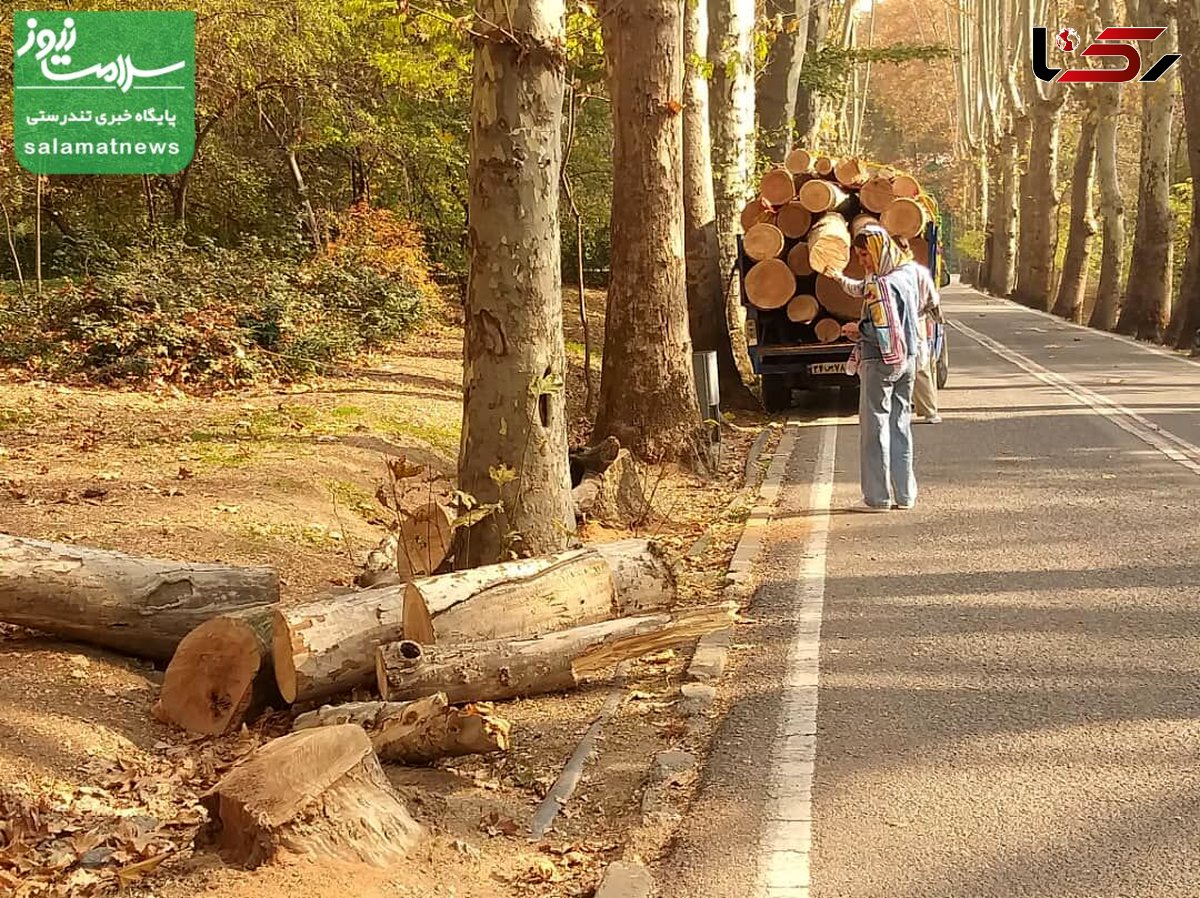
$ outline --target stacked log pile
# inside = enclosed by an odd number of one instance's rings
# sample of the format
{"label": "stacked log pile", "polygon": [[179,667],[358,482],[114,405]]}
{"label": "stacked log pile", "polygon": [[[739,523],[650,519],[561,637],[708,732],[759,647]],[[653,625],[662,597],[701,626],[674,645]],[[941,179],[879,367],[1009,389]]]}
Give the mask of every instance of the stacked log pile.
{"label": "stacked log pile", "polygon": [[760,183],[759,194],[747,204],[741,217],[743,253],[740,262],[745,302],[757,310],[760,333],[771,331],[773,343],[831,343],[841,340],[840,323],[859,318],[862,301],[845,293],[835,280],[823,275],[831,269],[853,277],[863,277],[850,250],[852,239],[866,223],[880,224],[895,236],[910,239],[915,257],[928,260],[928,247],[923,238],[928,223],[936,217],[936,206],[911,175],[853,157],[818,156],[798,147],[788,155],[783,165],[766,172]]}

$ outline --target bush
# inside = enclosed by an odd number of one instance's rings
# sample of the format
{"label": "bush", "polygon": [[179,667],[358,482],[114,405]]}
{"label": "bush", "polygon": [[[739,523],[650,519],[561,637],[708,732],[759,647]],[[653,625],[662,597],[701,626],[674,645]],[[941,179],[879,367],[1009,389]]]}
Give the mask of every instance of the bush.
{"label": "bush", "polygon": [[248,383],[264,375],[289,378],[309,373],[328,363],[401,338],[414,327],[431,292],[418,232],[384,213],[358,212],[350,214],[338,239],[316,258],[306,258],[294,248],[269,247],[255,240],[234,249],[157,239],[147,246],[130,250],[105,273],[67,281],[47,291],[42,301],[13,298],[0,306],[0,361],[26,365],[48,376],[82,375],[100,382],[153,378],[181,385],[230,386]]}
{"label": "bush", "polygon": [[985,234],[978,230],[971,230],[965,232],[958,237],[955,243],[955,248],[960,258],[975,261],[982,261],[984,256]]}

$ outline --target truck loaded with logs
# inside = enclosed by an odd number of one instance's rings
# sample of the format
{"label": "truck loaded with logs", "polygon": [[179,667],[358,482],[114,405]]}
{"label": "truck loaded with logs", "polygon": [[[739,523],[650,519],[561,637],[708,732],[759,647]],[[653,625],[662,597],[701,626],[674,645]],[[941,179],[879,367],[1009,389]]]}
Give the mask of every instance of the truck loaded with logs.
{"label": "truck loaded with logs", "polygon": [[[836,280],[821,273],[832,268],[856,279],[864,276],[850,250],[853,237],[867,224],[879,224],[894,236],[906,239],[916,260],[928,267],[939,285],[948,281],[941,258],[937,205],[913,177],[886,166],[873,165],[852,157],[836,159],[795,148],[782,165],[767,172],[760,182],[760,195],[749,202],[742,213],[738,263],[742,302],[747,314],[747,339],[755,372],[761,376],[763,403],[771,412],[790,406],[792,390],[829,386],[857,388],[857,378],[844,372],[853,345],[841,335],[841,324],[860,318],[861,300],[846,293]],[[938,325],[934,348],[940,387],[948,378],[948,353],[943,329]]]}

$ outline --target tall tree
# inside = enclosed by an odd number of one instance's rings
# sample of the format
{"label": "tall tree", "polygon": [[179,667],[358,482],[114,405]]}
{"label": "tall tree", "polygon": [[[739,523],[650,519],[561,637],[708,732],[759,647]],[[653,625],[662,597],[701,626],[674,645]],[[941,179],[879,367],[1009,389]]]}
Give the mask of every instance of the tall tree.
{"label": "tall tree", "polygon": [[756,100],[760,145],[763,155],[775,162],[783,161],[794,140],[796,103],[800,87],[800,75],[805,58],[811,0],[767,0],[765,10],[768,21],[774,34],[761,75],[758,80]]}
{"label": "tall tree", "polygon": [[1096,227],[1093,215],[1092,195],[1095,181],[1095,144],[1097,125],[1093,91],[1084,88],[1080,93],[1084,107],[1080,134],[1073,167],[1070,223],[1062,274],[1053,310],[1054,314],[1081,324],[1091,253],[1091,246]]}
{"label": "tall tree", "polygon": [[[820,130],[820,96],[813,87],[802,82],[798,86],[795,110],[795,125],[798,144],[811,149],[815,149]],[[825,43],[830,25],[832,10],[832,0],[811,0],[809,11],[809,20],[805,43],[805,58],[810,64],[814,63]]]}
{"label": "tall tree", "polygon": [[757,404],[742,378],[735,356],[732,331],[726,308],[726,283],[722,272],[714,196],[709,113],[709,93],[706,58],[708,38],[708,0],[684,0],[684,44],[685,74],[683,98],[683,190],[688,308],[691,340],[696,350],[717,352],[721,404],[731,407],[753,407]]}
{"label": "tall tree", "polygon": [[1200,0],[1180,0],[1178,11],[1179,47],[1182,57],[1180,64],[1187,135],[1187,145],[1192,185],[1192,214],[1186,261],[1181,282],[1181,287],[1171,325],[1171,341],[1177,348],[1200,351]]}
{"label": "tall tree", "polygon": [[464,352],[464,411],[458,474],[460,489],[495,511],[458,532],[455,562],[463,567],[496,562],[514,553],[545,553],[565,549],[574,528],[563,383],[565,364],[562,314],[559,209],[559,184],[564,71],[565,10],[563,0],[478,0],[476,7],[474,80],[471,113],[469,192],[470,273],[466,298]]}
{"label": "tall tree", "polygon": [[[1142,121],[1138,211],[1124,302],[1116,326],[1117,332],[1156,342],[1163,341],[1170,311],[1172,272],[1173,227],[1170,207],[1171,163],[1171,129],[1175,96],[1175,72],[1173,68],[1156,82],[1142,85]],[[1170,21],[1168,3],[1162,0],[1129,0],[1128,6],[1139,26],[1158,26]],[[1172,28],[1155,45],[1163,53],[1174,51],[1176,31]]]}
{"label": "tall tree", "polygon": [[710,101],[715,199],[723,274],[730,272],[737,256],[736,239],[740,215],[749,194],[754,167],[755,89],[754,44],[755,0],[711,0],[709,8],[709,36],[708,59],[712,67]]}
{"label": "tall tree", "polygon": [[[1121,84],[1098,84],[1094,88],[1097,107],[1097,172],[1100,191],[1101,247],[1101,265],[1096,297],[1089,323],[1091,327],[1109,331],[1115,327],[1120,304],[1121,278],[1125,239],[1125,213],[1117,165],[1121,95]],[[1107,24],[1116,20],[1116,0],[1099,0],[1099,19],[1095,24]]]}
{"label": "tall tree", "polygon": [[692,373],[685,276],[682,140],[683,50],[683,0],[606,0],[601,7],[605,50],[609,63],[614,138],[613,155],[612,255],[600,397],[596,436],[614,436],[643,459],[695,461],[699,451],[701,426]]}

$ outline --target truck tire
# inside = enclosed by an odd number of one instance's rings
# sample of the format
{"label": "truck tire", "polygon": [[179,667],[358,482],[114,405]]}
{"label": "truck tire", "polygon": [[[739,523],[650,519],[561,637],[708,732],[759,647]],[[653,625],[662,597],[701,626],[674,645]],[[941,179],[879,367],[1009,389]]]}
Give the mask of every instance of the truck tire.
{"label": "truck tire", "polygon": [[761,381],[761,391],[764,408],[771,413],[782,411],[790,407],[791,403],[791,381],[787,374],[763,374]]}
{"label": "truck tire", "polygon": [[948,343],[943,336],[941,351],[936,362],[936,381],[938,390],[943,389],[948,381],[949,371]]}

